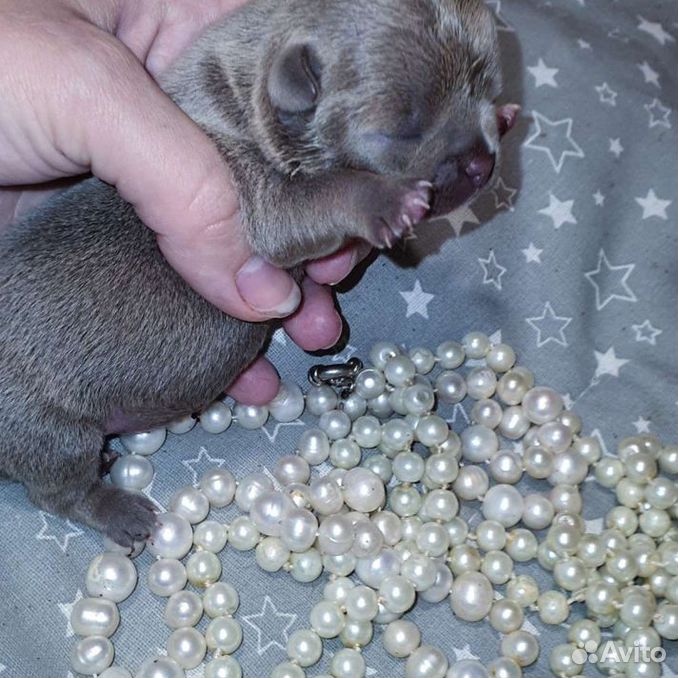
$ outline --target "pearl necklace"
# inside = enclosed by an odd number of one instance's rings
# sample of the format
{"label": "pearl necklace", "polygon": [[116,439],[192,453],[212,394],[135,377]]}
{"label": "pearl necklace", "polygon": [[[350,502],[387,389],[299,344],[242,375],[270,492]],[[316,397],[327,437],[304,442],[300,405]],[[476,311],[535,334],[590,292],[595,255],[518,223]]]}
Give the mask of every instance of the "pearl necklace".
{"label": "pearl necklace", "polygon": [[[268,407],[234,406],[218,400],[200,415],[200,425],[210,433],[223,433],[233,422],[252,430],[263,426],[269,415],[281,423],[295,420],[306,410],[319,417],[318,427],[304,431],[295,454],[281,457],[273,471],[278,487],[264,474],[252,473],[239,482],[223,467],[207,471],[197,487],[179,488],[158,521],[147,547],[157,558],[147,573],[151,592],[166,598],[165,621],[172,630],[166,645],[168,656],[150,657],[134,675],[138,678],[175,678],[200,665],[209,651],[213,657],[204,667],[205,678],[241,678],[242,670],[233,655],[242,642],[242,627],[234,617],[240,600],[233,586],[221,581],[222,567],[217,554],[226,547],[254,551],[257,565],[268,572],[284,571],[303,584],[329,572],[322,600],[310,610],[310,628],[293,632],[287,646],[289,661],[272,669],[271,678],[299,678],[323,656],[323,640],[338,637],[345,647],[331,658],[330,673],[333,678],[361,678],[367,669],[360,650],[372,641],[374,623],[386,625],[381,638],[388,654],[405,660],[405,678],[516,678],[539,657],[538,639],[522,629],[526,610],[536,611],[544,624],[557,625],[567,621],[572,604],[585,603],[587,618],[570,625],[567,642],[553,648],[549,667],[558,678],[580,675],[589,655],[603,647],[601,628],[613,627],[613,652],[603,653],[597,667],[608,675],[645,678],[661,675],[662,640],[678,640],[678,484],[667,476],[678,474],[678,450],[645,435],[622,440],[618,458],[603,457],[596,438],[581,435],[581,422],[553,389],[536,386],[531,371],[515,365],[515,353],[507,344],[492,345],[484,334],[473,332],[460,343],[446,341],[434,352],[418,347],[407,354],[391,343],[377,343],[370,352],[371,369],[354,360],[344,366],[316,367],[309,374],[314,384],[305,396],[297,385],[285,383]],[[73,607],[71,622],[74,632],[82,637],[71,651],[72,667],[80,673],[108,678],[132,678],[128,670],[112,665],[114,650],[110,639],[120,622],[117,604],[129,596],[138,582],[133,558],[145,547],[140,543],[131,554],[108,542],[106,552],[94,558],[85,576],[88,595]],[[419,628],[403,616],[419,598],[434,603],[448,599],[455,616],[469,623],[485,619],[501,634],[500,656],[486,667],[474,659],[450,663],[440,648],[422,644]],[[149,457],[165,443],[165,429],[120,438],[130,454],[116,460],[110,480],[121,487],[141,491],[154,477]],[[596,482],[615,491],[618,503],[605,517],[606,530],[598,535],[586,532],[578,486],[587,478],[591,465]],[[455,404],[473,397],[472,424],[458,436],[436,412],[436,402]],[[557,588],[541,592],[532,576],[514,574],[514,563],[535,559],[553,575]],[[458,515],[460,501],[480,500],[484,520],[473,529]],[[524,474],[552,485],[548,493],[523,495],[514,487]],[[210,509],[234,503],[244,513],[227,525],[208,519]],[[501,449],[498,435],[524,443],[523,455]],[[189,431],[196,422],[188,416],[168,427],[176,435]],[[644,649],[643,661],[620,661],[627,648]],[[327,476],[312,478],[312,468],[328,460],[334,468]],[[467,358],[477,362],[464,377],[457,370]],[[194,627],[204,615],[211,619],[204,635]],[[330,385],[344,388],[341,399]],[[185,589],[188,582],[202,594]],[[363,459],[362,449],[374,451]]]}

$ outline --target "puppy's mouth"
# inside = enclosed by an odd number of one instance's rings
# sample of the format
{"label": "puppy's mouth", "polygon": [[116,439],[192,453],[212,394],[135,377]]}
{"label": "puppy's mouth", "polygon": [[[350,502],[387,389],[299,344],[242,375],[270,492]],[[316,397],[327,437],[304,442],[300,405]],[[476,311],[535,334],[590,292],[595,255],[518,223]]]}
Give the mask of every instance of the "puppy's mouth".
{"label": "puppy's mouth", "polygon": [[[444,215],[464,205],[487,186],[496,175],[496,155],[488,150],[483,144],[470,149],[464,156],[452,158],[439,166],[431,182],[433,184],[431,208],[428,217],[430,218]],[[497,108],[497,125],[500,140],[514,126],[520,110],[519,105],[507,104]]]}

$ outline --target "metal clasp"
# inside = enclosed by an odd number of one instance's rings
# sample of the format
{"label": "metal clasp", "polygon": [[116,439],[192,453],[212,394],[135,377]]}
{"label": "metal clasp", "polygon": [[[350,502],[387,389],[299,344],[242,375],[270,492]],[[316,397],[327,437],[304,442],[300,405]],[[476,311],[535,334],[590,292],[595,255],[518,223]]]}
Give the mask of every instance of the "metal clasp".
{"label": "metal clasp", "polygon": [[317,386],[322,385],[328,385],[341,390],[341,396],[346,399],[353,389],[356,377],[363,368],[363,364],[361,360],[357,358],[352,358],[345,363],[326,365],[316,365],[311,368],[308,373],[308,379],[310,383]]}

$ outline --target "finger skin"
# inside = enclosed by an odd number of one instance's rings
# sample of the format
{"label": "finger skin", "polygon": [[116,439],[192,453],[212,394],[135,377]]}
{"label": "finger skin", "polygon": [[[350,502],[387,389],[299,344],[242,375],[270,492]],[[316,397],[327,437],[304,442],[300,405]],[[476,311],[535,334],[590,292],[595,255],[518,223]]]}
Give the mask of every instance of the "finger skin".
{"label": "finger skin", "polygon": [[279,386],[279,377],[274,367],[265,358],[259,358],[242,373],[227,389],[227,393],[237,401],[244,404],[253,405],[264,405],[270,402],[278,392]]}

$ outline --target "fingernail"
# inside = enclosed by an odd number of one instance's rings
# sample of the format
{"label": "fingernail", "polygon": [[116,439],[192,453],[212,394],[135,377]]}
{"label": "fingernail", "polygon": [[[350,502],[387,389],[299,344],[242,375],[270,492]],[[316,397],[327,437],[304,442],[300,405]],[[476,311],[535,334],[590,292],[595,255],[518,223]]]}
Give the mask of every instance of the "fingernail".
{"label": "fingernail", "polygon": [[301,290],[286,272],[277,268],[259,256],[252,256],[243,266],[236,275],[236,286],[241,296],[254,310],[271,317],[286,317],[295,311],[301,302]]}

